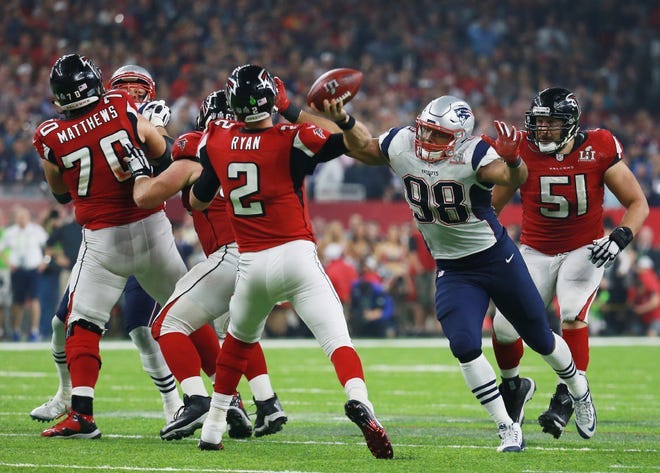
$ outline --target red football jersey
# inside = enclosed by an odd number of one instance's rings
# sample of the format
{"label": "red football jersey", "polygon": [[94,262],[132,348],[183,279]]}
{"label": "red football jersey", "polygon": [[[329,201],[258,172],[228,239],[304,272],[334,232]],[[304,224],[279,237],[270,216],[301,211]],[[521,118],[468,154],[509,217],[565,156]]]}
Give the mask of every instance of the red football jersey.
{"label": "red football jersey", "polygon": [[603,219],[604,175],[608,168],[620,160],[623,155],[622,144],[608,131],[600,128],[579,133],[576,138],[574,148],[569,155],[549,155],[540,152],[535,145],[527,141],[525,132],[519,149],[529,171],[528,179],[520,188],[523,209],[521,243],[528,245],[543,253],[551,255],[570,251],[590,243],[603,236]]}
{"label": "red football jersey", "polygon": [[[190,213],[193,219],[193,224],[204,252],[207,256],[213,253],[219,248],[235,240],[227,213],[226,200],[220,196],[216,196],[205,211],[196,211],[191,208],[189,202],[190,187],[182,189],[181,197],[183,205]],[[172,160],[195,158],[202,131],[190,131],[179,136],[172,147]]]}
{"label": "red football jersey", "polygon": [[59,167],[73,201],[76,219],[79,224],[91,230],[127,224],[140,220],[164,208],[143,210],[137,207],[132,197],[133,181],[130,172],[125,169],[123,144],[132,143],[135,147],[140,145],[137,132],[137,112],[132,101],[126,92],[114,90],[103,95],[93,109],[86,114],[73,119],[50,119],[41,124],[35,132],[33,143],[41,158],[49,161]]}
{"label": "red football jersey", "polygon": [[240,252],[259,251],[296,240],[315,241],[309,214],[303,178],[311,172],[320,160],[317,154],[330,137],[330,133],[311,124],[279,124],[263,130],[248,130],[240,123],[219,120],[209,125],[200,152],[207,155],[215,173],[221,184],[223,193],[228,200],[229,213]]}

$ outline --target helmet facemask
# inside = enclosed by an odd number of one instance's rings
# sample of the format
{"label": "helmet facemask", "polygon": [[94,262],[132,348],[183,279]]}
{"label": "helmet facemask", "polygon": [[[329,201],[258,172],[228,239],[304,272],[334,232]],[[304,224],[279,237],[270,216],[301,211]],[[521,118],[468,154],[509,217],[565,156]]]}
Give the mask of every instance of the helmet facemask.
{"label": "helmet facemask", "polygon": [[[455,154],[455,149],[471,136],[474,125],[474,116],[470,107],[465,101],[451,96],[442,96],[430,102],[416,119],[415,140],[415,153],[418,158],[427,162],[433,162],[453,158]],[[433,143],[439,138],[446,138],[446,143]]]}
{"label": "helmet facemask", "polygon": [[156,99],[156,85],[150,73],[145,69],[140,66],[132,65],[125,65],[115,71],[109,82],[109,88],[124,90],[130,94],[137,105],[150,102]]}
{"label": "helmet facemask", "polygon": [[[419,118],[416,119],[415,141],[415,148],[416,156],[420,159],[427,162],[435,162],[453,157],[455,145],[459,139],[463,138],[465,132],[462,130],[454,131],[426,122]],[[439,133],[449,138],[448,142],[444,144],[440,144],[432,142],[432,135]]]}

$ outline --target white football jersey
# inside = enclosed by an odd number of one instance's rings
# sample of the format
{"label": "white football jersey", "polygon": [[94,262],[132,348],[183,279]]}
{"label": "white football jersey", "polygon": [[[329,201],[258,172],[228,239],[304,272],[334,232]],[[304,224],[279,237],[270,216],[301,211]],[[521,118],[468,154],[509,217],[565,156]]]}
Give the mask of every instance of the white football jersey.
{"label": "white football jersey", "polygon": [[454,157],[436,162],[426,162],[416,157],[414,144],[415,132],[413,127],[391,128],[379,137],[379,145],[383,153],[389,160],[391,168],[402,180],[406,200],[411,208],[417,225],[435,259],[458,259],[484,250],[494,245],[503,230],[491,204],[491,185],[479,183],[476,176],[478,169],[499,158],[493,148],[477,137],[470,138],[456,149]]}

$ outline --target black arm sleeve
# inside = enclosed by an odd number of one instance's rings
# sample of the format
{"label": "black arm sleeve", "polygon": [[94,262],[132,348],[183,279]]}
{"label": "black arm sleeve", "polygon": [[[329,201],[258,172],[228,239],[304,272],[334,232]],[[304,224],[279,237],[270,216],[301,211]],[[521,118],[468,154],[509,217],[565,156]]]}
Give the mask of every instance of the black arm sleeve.
{"label": "black arm sleeve", "polygon": [[317,161],[320,162],[326,162],[348,152],[349,151],[344,142],[342,133],[333,133],[326,142],[316,155]]}
{"label": "black arm sleeve", "polygon": [[166,146],[165,152],[157,159],[153,161],[152,165],[154,176],[158,175],[167,169],[172,162],[172,158],[171,153],[174,139],[166,135],[164,135]]}
{"label": "black arm sleeve", "polygon": [[70,193],[66,192],[62,194],[57,194],[53,193],[53,195],[59,204],[66,204],[72,201],[72,197]]}
{"label": "black arm sleeve", "polygon": [[200,162],[203,168],[202,172],[199,178],[193,186],[192,191],[193,195],[201,202],[211,202],[217,193],[220,186],[220,182],[211,164],[205,149],[203,147],[200,151]]}

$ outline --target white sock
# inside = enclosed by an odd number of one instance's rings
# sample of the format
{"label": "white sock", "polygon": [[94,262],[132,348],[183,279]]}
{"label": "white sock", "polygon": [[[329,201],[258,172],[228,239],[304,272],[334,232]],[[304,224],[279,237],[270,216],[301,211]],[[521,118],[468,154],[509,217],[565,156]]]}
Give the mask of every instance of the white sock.
{"label": "white sock", "polygon": [[344,387],[346,394],[349,400],[352,399],[359,401],[368,406],[375,415],[374,409],[372,404],[368,398],[368,392],[366,384],[364,380],[360,378],[351,378],[345,383]]}
{"label": "white sock", "polygon": [[585,395],[588,389],[588,384],[585,376],[580,374],[575,367],[569,347],[561,337],[553,333],[555,340],[555,348],[553,352],[542,357],[554,370],[557,374],[562,382],[566,384],[571,395],[577,399]]}
{"label": "white sock", "polygon": [[264,401],[274,397],[275,394],[272,387],[269,376],[268,374],[262,374],[255,377],[248,381],[248,383],[252,392],[254,399],[258,401]]}
{"label": "white sock", "polygon": [[160,393],[165,403],[175,405],[181,403],[176,386],[176,382],[161,352],[158,344],[153,338],[149,327],[138,327],[129,332],[130,337],[139,351],[142,364],[145,371],[149,374]]}
{"label": "white sock", "polygon": [[57,370],[59,381],[58,389],[55,397],[60,399],[66,402],[70,402],[72,386],[70,374],[66,360],[65,349],[65,334],[64,323],[58,318],[54,316],[51,322],[52,328],[51,349],[54,362]]}
{"label": "white sock", "polygon": [[211,417],[214,413],[213,421],[216,422],[220,420],[224,420],[226,417],[226,413],[230,405],[233,395],[219,394],[221,393],[214,392],[211,398],[209,417]]}
{"label": "white sock", "polygon": [[180,385],[182,390],[185,394],[189,396],[198,395],[208,397],[208,393],[204,383],[201,376],[192,376],[181,381]]}
{"label": "white sock", "polygon": [[495,372],[490,364],[482,353],[479,357],[467,363],[460,363],[462,373],[468,387],[486,410],[490,416],[498,425],[502,424],[509,425],[513,422],[507,412],[502,398],[498,390]]}

